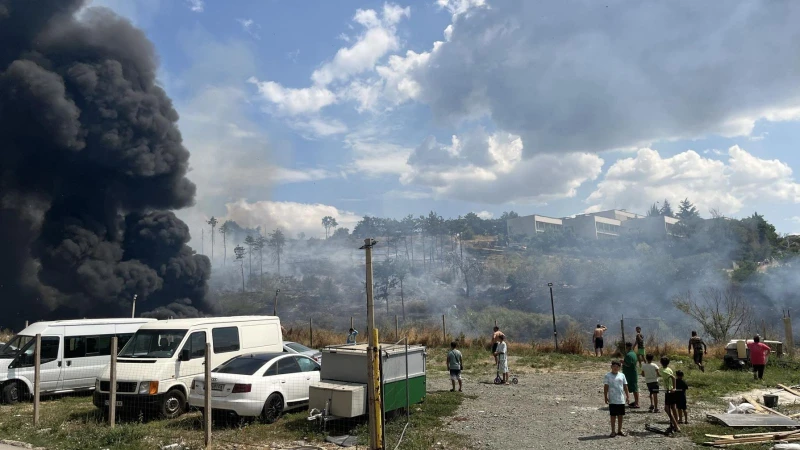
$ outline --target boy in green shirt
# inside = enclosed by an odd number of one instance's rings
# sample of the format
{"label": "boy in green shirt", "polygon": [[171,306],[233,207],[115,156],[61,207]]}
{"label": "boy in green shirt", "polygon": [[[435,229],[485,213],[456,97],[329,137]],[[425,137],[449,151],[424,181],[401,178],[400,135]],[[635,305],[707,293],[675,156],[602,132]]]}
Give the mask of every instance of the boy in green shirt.
{"label": "boy in green shirt", "polygon": [[678,423],[675,390],[675,379],[674,372],[668,366],[670,362],[669,358],[663,356],[660,361],[662,366],[660,373],[662,380],[662,385],[665,392],[665,410],[670,420],[670,426],[667,431],[669,433],[673,431],[677,432],[681,431]]}

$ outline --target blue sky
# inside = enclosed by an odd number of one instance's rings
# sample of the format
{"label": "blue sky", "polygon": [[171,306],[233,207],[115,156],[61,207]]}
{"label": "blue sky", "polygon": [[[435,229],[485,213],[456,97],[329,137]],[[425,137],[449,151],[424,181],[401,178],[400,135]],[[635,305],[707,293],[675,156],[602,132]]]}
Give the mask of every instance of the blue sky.
{"label": "blue sky", "polygon": [[557,216],[616,207],[642,212],[654,201],[692,199],[706,217],[712,208],[734,218],[761,212],[784,233],[800,232],[800,186],[798,182],[800,126],[800,51],[796,47],[800,9],[796,3],[735,2],[721,6],[681,2],[655,6],[616,2],[527,2],[520,0],[431,0],[389,3],[375,1],[227,2],[212,0],[94,0],[93,5],[108,6],[140,26],[155,45],[162,66],[159,78],[181,114],[179,125],[192,156],[190,177],[198,186],[197,206],[179,213],[191,226],[195,240],[206,216],[226,217],[250,226],[279,227],[321,235],[320,217],[331,214],[349,228],[364,214],[398,217],[435,211],[450,218],[472,211],[495,217],[508,210]]}

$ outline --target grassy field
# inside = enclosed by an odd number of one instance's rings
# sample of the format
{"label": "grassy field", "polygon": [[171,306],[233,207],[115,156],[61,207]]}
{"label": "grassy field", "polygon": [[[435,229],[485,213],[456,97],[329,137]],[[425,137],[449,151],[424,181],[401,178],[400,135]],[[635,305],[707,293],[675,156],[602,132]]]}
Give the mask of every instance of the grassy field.
{"label": "grassy field", "polygon": [[[125,418],[112,430],[92,404],[90,395],[46,399],[42,403],[39,428],[34,428],[32,424],[33,409],[31,403],[0,406],[0,438],[21,441],[50,449],[71,450],[94,448],[129,450],[158,449],[165,445],[179,443],[190,449],[203,448],[202,416],[195,411],[174,420],[145,420],[141,418]],[[318,442],[324,441],[324,435],[315,424],[306,420],[307,410],[286,415],[274,424],[267,425],[257,422],[242,422],[214,426],[212,439],[217,448],[254,445],[286,444],[302,440]],[[464,398],[463,394],[444,392],[430,394],[424,403],[412,406],[409,427],[403,440],[403,448],[416,449],[428,449],[439,441],[449,448],[459,448],[465,445],[462,437],[442,430],[442,418],[452,416]],[[368,436],[365,420],[331,422],[328,427],[332,435],[349,433],[358,437],[362,444],[366,444]],[[394,418],[387,418],[386,431],[387,446],[394,447],[405,425],[405,415]]]}

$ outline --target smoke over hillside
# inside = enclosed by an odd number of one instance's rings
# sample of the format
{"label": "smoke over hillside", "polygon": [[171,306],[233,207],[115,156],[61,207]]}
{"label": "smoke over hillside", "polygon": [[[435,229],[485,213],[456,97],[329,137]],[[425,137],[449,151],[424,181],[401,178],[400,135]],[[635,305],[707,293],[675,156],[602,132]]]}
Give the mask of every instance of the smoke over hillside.
{"label": "smoke over hillside", "polygon": [[139,294],[139,311],[159,308],[164,314],[188,315],[203,309],[210,262],[187,246],[189,228],[168,210],[191,206],[196,188],[186,177],[189,156],[176,125],[178,115],[166,93],[155,84],[157,62],[153,46],[139,29],[104,8],[87,9],[79,22],[74,16],[84,3],[79,0],[0,0],[0,129],[0,238],[3,242],[0,258],[0,301],[4,326],[47,317],[103,316],[129,313],[132,295]]}

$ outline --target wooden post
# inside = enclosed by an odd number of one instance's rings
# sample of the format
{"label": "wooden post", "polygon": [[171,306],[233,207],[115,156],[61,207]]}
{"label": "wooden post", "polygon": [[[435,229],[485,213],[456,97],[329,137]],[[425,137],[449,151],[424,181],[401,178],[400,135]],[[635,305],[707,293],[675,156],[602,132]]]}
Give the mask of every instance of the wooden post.
{"label": "wooden post", "polygon": [[626,344],[624,326],[624,315],[623,315],[620,322],[621,326],[622,342],[622,347],[621,352],[624,358],[626,348],[625,346]]}
{"label": "wooden post", "polygon": [[497,327],[497,321],[495,318],[494,322],[494,326]]}
{"label": "wooden post", "polygon": [[34,394],[33,415],[34,413],[33,422],[35,428],[39,423],[40,407],[40,394],[41,372],[41,334],[36,334],[35,339],[34,364]]}
{"label": "wooden post", "polygon": [[204,385],[204,425],[205,447],[210,449],[211,443],[211,425],[212,420],[211,397],[211,344],[207,342],[205,350],[205,363],[204,370],[205,368]]}
{"label": "wooden post", "polygon": [[791,359],[794,355],[793,335],[791,319],[789,310],[786,315],[783,319],[785,331],[785,351]]}
{"label": "wooden post", "polygon": [[447,336],[446,327],[445,316],[443,313],[442,317],[443,335],[443,342],[446,346],[447,342]]}
{"label": "wooden post", "polygon": [[109,391],[109,420],[111,429],[115,427],[116,412],[117,384],[117,367],[118,337],[115,336],[111,338],[111,343]]}
{"label": "wooden post", "polygon": [[310,341],[310,347],[313,348],[313,323],[311,318],[309,318],[309,323]]}
{"label": "wooden post", "polygon": [[26,329],[29,325],[29,321],[27,319],[25,322],[25,327]]}
{"label": "wooden post", "polygon": [[767,340],[766,329],[765,320],[762,319],[762,338],[762,342],[766,340]]}
{"label": "wooden post", "polygon": [[354,321],[353,316],[350,316],[350,329],[353,329],[354,327]]}
{"label": "wooden post", "polygon": [[398,317],[399,316],[395,315],[395,331],[396,329],[395,340],[398,341],[399,341],[399,324]]}

